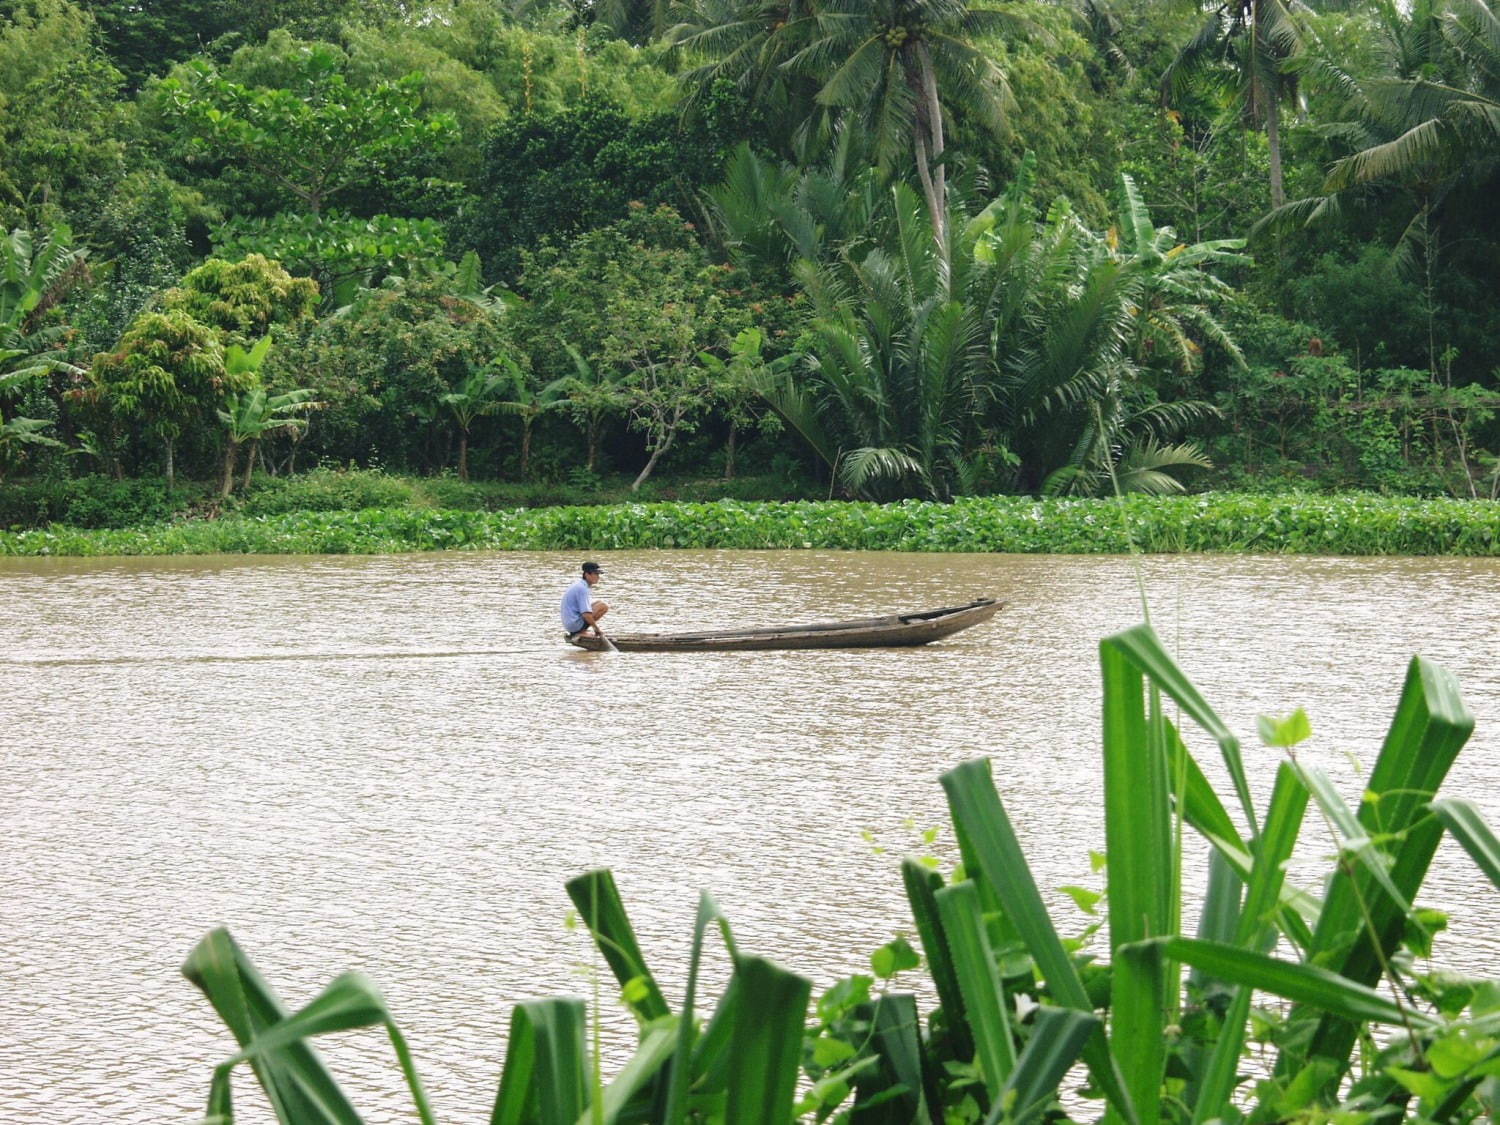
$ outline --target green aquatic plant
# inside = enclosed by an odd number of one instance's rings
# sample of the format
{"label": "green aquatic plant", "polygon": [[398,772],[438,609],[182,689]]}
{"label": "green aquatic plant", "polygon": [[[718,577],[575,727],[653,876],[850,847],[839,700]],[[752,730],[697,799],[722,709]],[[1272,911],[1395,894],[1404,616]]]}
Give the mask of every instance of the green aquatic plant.
{"label": "green aquatic plant", "polygon": [[[1412,660],[1390,729],[1356,810],[1295,749],[1311,732],[1305,714],[1260,722],[1261,741],[1281,759],[1268,801],[1256,802],[1237,739],[1145,625],[1101,641],[1107,957],[1061,935],[1025,857],[988,760],[968,761],[942,776],[961,861],[947,873],[914,857],[900,871],[921,951],[901,937],[875,952],[870,973],[847,977],[813,1000],[810,980],[739,948],[726,917],[707,893],[699,901],[683,998],[673,1005],[649,968],[610,871],[587,871],[566,886],[639,1029],[635,1053],[604,1082],[584,1000],[556,997],[515,1007],[491,1125],[576,1125],[638,1122],[773,1125],[794,1121],[1000,1123],[1099,1119],[1123,1125],[1202,1125],[1209,1122],[1467,1123],[1492,1114],[1500,1087],[1500,981],[1423,970],[1442,917],[1412,905],[1446,831],[1500,887],[1500,843],[1470,804],[1435,797],[1474,725],[1450,674],[1421,658]],[[379,1025],[388,1033],[419,1119],[435,1120],[405,1042],[376,990],[360,976],[342,976],[302,1011],[288,1014],[227,932],[206,936],[184,967],[233,1032],[240,1049],[214,1072],[209,1119],[231,1122],[230,1071],[248,1063],[281,1121],[301,1125],[354,1122],[360,1118],[308,1041],[322,1032]],[[1334,841],[1333,869],[1320,897],[1288,880],[1286,862],[1307,834]],[[1196,925],[1184,918],[1183,856],[1205,846],[1212,872]],[[709,934],[719,936],[732,971],[715,1004],[704,1010],[698,987]],[[898,975],[921,970],[937,1003],[923,1016],[918,991],[897,990]],[[1228,792],[1221,795],[1188,740],[1213,746]],[[1254,1039],[1271,1044],[1275,1056],[1253,1084],[1246,1073]],[[1084,1087],[1063,1089],[1081,1063]]]}
{"label": "green aquatic plant", "polygon": [[[442,550],[819,549],[880,551],[1090,554],[1128,553],[1127,522],[1136,548],[1146,553],[1241,552],[1323,555],[1426,555],[1493,556],[1500,553],[1500,502],[1384,497],[1363,494],[1267,496],[1237,493],[1109,498],[968,497],[949,502],[752,501],[666,502],[506,509],[489,511],[421,507],[415,490],[397,478],[337,485],[336,475],[315,488],[286,494],[312,510],[288,511],[278,503],[214,520],[180,520],[131,528],[85,530],[58,525],[0,532],[0,555],[158,555],[223,553],[368,554]],[[0,524],[15,522],[47,507],[17,490],[17,517],[8,516],[0,496]]]}

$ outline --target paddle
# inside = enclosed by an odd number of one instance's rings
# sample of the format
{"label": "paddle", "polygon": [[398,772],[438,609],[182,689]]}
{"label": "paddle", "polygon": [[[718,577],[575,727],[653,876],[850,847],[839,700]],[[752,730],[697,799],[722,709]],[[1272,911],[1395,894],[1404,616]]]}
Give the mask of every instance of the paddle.
{"label": "paddle", "polygon": [[620,651],[608,637],[596,628],[596,632],[599,637],[607,647],[609,651],[618,654]]}

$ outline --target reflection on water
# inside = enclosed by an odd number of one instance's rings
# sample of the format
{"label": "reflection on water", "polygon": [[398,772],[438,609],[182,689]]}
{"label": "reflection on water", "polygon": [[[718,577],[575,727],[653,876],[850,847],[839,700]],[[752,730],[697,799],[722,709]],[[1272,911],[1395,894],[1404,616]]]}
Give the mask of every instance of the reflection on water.
{"label": "reflection on water", "polygon": [[[613,866],[647,954],[672,996],[679,992],[698,888],[711,889],[734,923],[738,941],[828,983],[908,924],[894,858],[945,817],[936,775],[967,756],[993,755],[999,783],[1044,887],[1093,883],[1086,851],[1101,844],[1095,643],[1141,617],[1134,569],[1129,559],[776,552],[621,552],[607,557],[610,622],[620,632],[798,623],[935,607],[994,593],[1012,604],[990,624],[923,650],[672,655],[593,655],[562,647],[555,607],[579,560],[550,554],[434,555],[362,559],[0,561],[0,794],[8,856],[0,894],[0,1102],[10,1120],[146,1122],[193,1119],[231,1042],[176,969],[199,935],[227,923],[290,1005],[301,1005],[340,970],[361,969],[382,984],[444,1120],[478,1119],[493,1098],[510,1004],[546,994],[591,992],[586,946],[565,928],[564,879],[591,865]],[[1373,758],[1411,653],[1424,652],[1458,673],[1480,728],[1448,785],[1500,822],[1500,693],[1495,616],[1500,567],[1495,561],[1169,557],[1142,562],[1156,626],[1210,701],[1247,740],[1248,765],[1263,798],[1277,759],[1253,745],[1254,716],[1304,706],[1314,721],[1312,755],[1352,797]],[[1445,849],[1427,900],[1460,909],[1440,953],[1475,970],[1495,963],[1494,892]],[[399,1118],[398,1077],[378,1034],[336,1036],[326,1051],[372,1121]],[[248,1087],[238,1100],[244,1121],[267,1120]],[[1061,898],[1064,930],[1083,922]]]}

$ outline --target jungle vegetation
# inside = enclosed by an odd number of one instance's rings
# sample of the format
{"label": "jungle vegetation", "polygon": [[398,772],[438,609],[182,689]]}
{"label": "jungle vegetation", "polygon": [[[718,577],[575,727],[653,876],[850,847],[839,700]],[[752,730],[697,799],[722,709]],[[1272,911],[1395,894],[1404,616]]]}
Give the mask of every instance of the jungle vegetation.
{"label": "jungle vegetation", "polygon": [[1497,238],[1487,207],[1500,171],[1500,10],[1492,0],[753,0],[323,1],[232,12],[216,0],[0,0],[0,482],[189,478],[221,498],[318,465],[578,489],[757,476],[773,494],[890,501],[979,495],[1088,496],[1119,492],[1356,490],[1489,499],[1497,494]]}

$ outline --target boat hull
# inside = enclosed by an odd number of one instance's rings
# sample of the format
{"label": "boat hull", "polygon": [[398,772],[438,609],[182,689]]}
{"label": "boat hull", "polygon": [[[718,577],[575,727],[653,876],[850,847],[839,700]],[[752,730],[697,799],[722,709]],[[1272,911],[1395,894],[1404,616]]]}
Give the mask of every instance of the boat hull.
{"label": "boat hull", "polygon": [[[620,652],[686,652],[897,647],[913,647],[936,641],[991,619],[1005,604],[987,597],[961,606],[915,613],[789,628],[749,629],[667,634],[609,634],[609,639]],[[606,651],[608,647],[603,639],[586,634],[568,642],[576,647],[591,651]]]}

